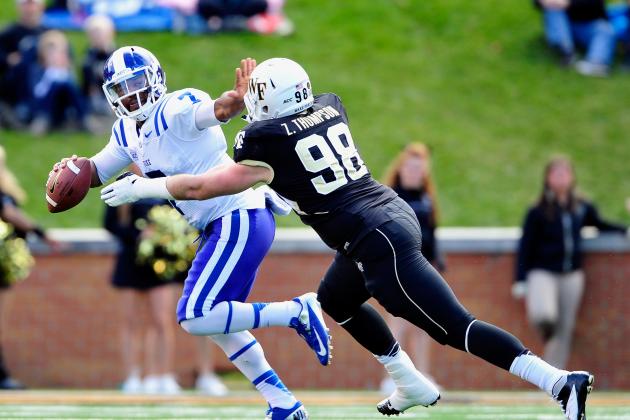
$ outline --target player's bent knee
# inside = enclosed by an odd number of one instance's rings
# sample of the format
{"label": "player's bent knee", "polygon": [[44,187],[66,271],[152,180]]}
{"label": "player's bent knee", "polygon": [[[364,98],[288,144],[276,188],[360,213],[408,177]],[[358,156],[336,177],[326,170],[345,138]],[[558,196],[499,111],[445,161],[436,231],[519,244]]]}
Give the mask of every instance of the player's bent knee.
{"label": "player's bent knee", "polygon": [[189,319],[186,320],[184,320],[179,323],[180,327],[186,331],[187,333],[195,335],[190,331],[192,331],[192,327],[190,321],[193,321]]}
{"label": "player's bent knee", "polygon": [[205,336],[215,334],[219,334],[223,333],[221,326],[217,324],[217,325],[205,316],[204,317],[189,319],[183,321],[179,324],[185,331],[192,335],[199,336]]}
{"label": "player's bent knee", "polygon": [[195,319],[189,319],[182,321],[180,324],[181,328],[185,330],[188,333],[192,335],[205,335],[207,334],[202,334],[199,327],[195,321],[197,320]]}
{"label": "player's bent knee", "polygon": [[322,282],[319,287],[317,292],[318,296],[318,301],[320,302],[322,310],[337,322],[341,322],[351,317],[357,308],[351,310],[350,306],[344,304],[343,300],[336,298],[334,293],[329,288],[326,284]]}

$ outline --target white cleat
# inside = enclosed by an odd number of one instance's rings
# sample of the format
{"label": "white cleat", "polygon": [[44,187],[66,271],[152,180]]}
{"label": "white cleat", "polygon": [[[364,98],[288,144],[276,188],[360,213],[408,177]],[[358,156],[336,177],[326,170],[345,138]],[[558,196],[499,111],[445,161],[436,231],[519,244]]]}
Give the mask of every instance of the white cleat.
{"label": "white cleat", "polygon": [[415,406],[430,406],[435,405],[440,398],[440,394],[438,388],[415,368],[408,356],[404,351],[400,350],[399,354],[390,362],[385,366],[396,385],[394,392],[387,398],[383,400],[377,405],[377,409],[381,414],[388,415],[397,415],[402,413],[406,410]]}

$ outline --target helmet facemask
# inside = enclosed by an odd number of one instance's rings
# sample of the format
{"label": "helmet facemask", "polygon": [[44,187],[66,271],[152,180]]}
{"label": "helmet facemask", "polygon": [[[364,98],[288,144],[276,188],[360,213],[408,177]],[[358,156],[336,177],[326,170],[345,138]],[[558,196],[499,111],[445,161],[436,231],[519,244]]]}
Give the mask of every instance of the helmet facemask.
{"label": "helmet facemask", "polygon": [[155,57],[149,52],[138,47],[124,47],[113,53],[105,67],[105,81],[103,85],[103,91],[111,107],[117,116],[121,118],[127,117],[140,121],[146,120],[166,92],[165,75]]}
{"label": "helmet facemask", "polygon": [[143,122],[148,117],[162,93],[156,88],[158,84],[156,82],[158,75],[153,73],[149,67],[145,67],[134,71],[126,76],[117,79],[103,85],[103,89],[108,100],[114,111],[118,117],[127,117],[136,119]]}

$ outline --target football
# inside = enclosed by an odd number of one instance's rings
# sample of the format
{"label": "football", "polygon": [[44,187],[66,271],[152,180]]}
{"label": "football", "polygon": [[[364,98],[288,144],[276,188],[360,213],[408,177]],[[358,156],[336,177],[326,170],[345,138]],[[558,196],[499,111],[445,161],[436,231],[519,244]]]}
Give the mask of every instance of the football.
{"label": "football", "polygon": [[86,195],[90,188],[91,180],[91,165],[89,159],[82,157],[74,161],[71,160],[67,162],[65,167],[50,176],[46,185],[46,198],[48,209],[51,213],[56,213],[65,211],[77,205]]}

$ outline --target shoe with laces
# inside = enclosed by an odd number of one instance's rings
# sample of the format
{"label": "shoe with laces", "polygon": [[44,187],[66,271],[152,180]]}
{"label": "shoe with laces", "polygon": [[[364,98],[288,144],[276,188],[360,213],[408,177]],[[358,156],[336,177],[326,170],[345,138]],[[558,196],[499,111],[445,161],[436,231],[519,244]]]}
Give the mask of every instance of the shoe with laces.
{"label": "shoe with laces", "polygon": [[571,372],[567,375],[565,384],[554,398],[560,405],[567,420],[586,420],[586,401],[588,394],[592,391],[594,379],[594,376],[588,372],[582,371]]}
{"label": "shoe with laces", "polygon": [[377,409],[381,414],[388,415],[397,415],[414,406],[423,406],[428,407],[436,404],[440,398],[440,393],[438,389],[432,382],[416,369],[409,357],[404,351],[400,350],[391,360],[384,365],[390,377],[394,383],[395,389],[389,397],[383,400],[377,405]]}
{"label": "shoe with laces", "polygon": [[301,305],[302,309],[298,317],[291,319],[289,326],[295,329],[298,334],[304,339],[309,346],[316,354],[320,363],[325,366],[331,364],[332,354],[331,338],[325,323],[319,302],[318,302],[316,293],[311,292],[295,298],[293,300]]}
{"label": "shoe with laces", "polygon": [[265,419],[268,420],[305,420],[309,419],[308,413],[301,402],[299,400],[292,408],[286,409],[276,407],[268,409]]}

